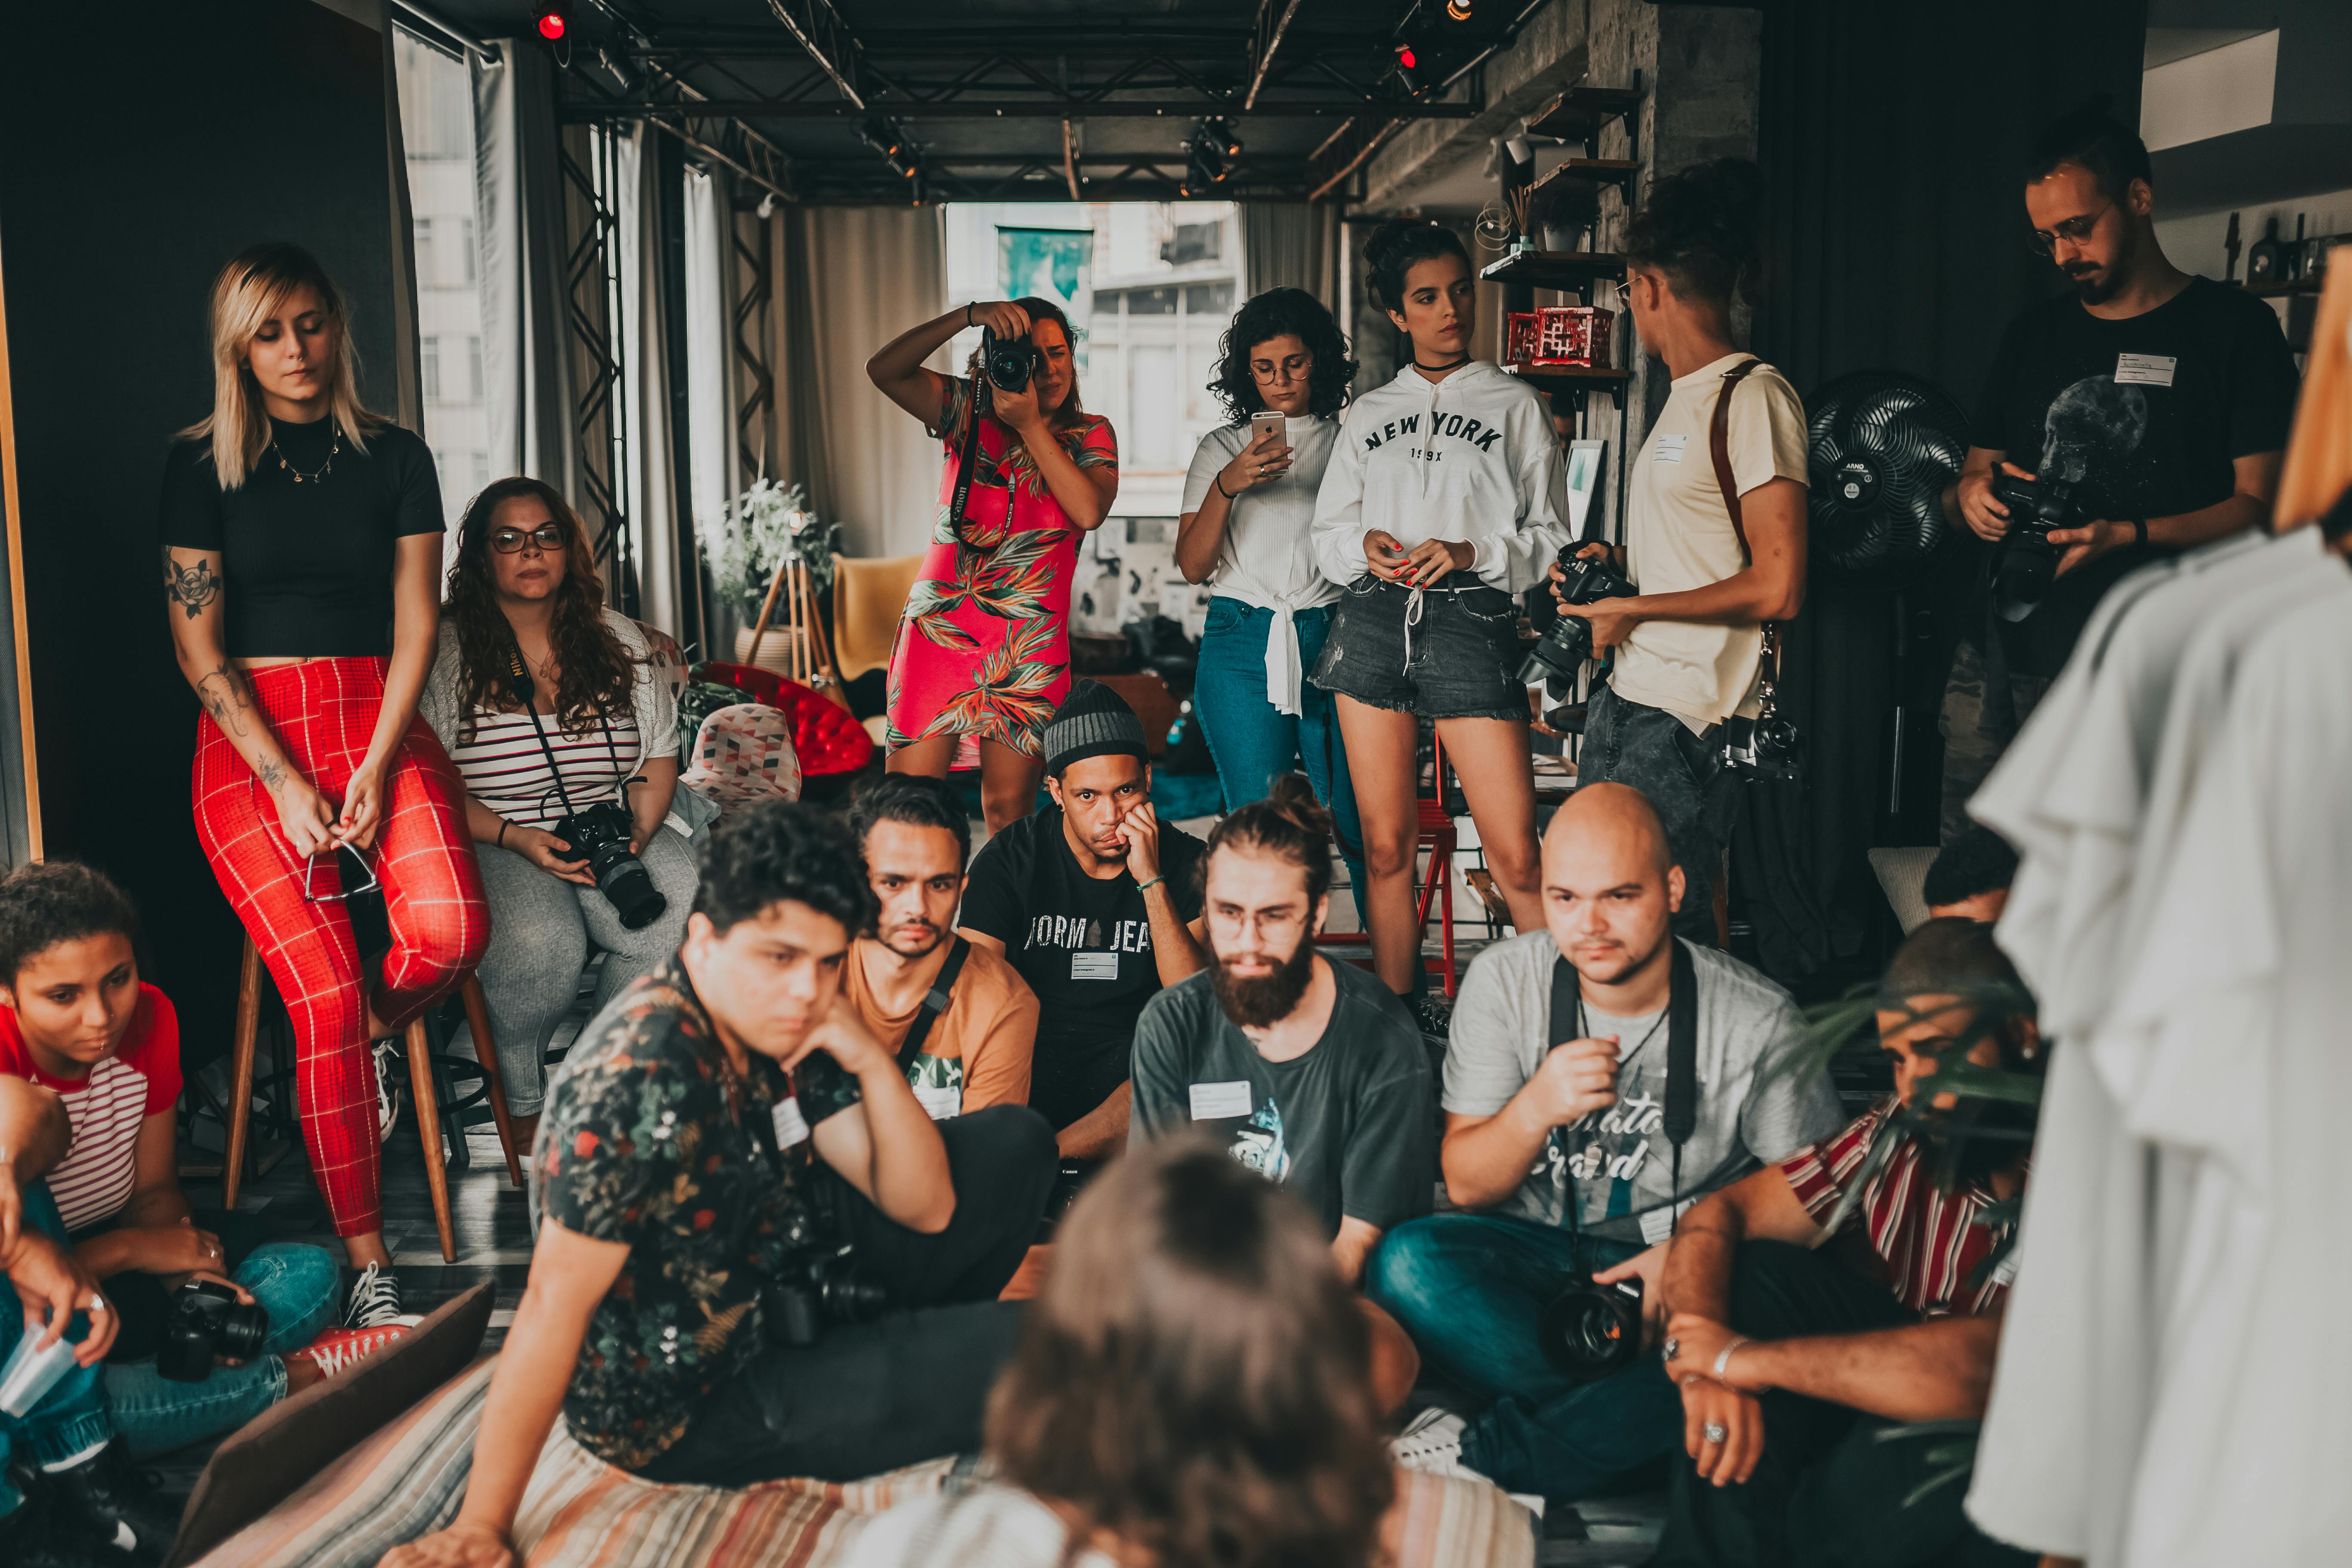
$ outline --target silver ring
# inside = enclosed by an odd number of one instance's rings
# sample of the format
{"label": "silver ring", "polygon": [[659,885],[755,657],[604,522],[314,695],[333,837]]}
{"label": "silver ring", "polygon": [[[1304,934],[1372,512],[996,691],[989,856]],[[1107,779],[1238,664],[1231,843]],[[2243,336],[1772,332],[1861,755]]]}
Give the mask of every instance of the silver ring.
{"label": "silver ring", "polygon": [[1728,1436],[1727,1426],[1717,1422],[1707,1422],[1703,1428],[1703,1438],[1706,1443],[1711,1445],[1722,1445]]}
{"label": "silver ring", "polygon": [[1669,1363],[1678,1358],[1679,1351],[1679,1341],[1674,1337],[1669,1337],[1664,1341],[1662,1352],[1662,1361]]}

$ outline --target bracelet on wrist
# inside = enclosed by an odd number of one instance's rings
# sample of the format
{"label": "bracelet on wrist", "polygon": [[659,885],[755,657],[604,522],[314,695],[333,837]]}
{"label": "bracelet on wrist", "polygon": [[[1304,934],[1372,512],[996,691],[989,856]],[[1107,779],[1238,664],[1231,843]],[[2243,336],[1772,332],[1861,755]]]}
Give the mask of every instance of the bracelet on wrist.
{"label": "bracelet on wrist", "polygon": [[1164,873],[1160,873],[1137,883],[1137,889],[1139,893],[1165,880]]}
{"label": "bracelet on wrist", "polygon": [[1736,1335],[1729,1340],[1719,1352],[1714,1363],[1712,1374],[1717,1381],[1727,1383],[1727,1373],[1729,1359],[1736,1351],[1750,1342],[1746,1337]]}
{"label": "bracelet on wrist", "polygon": [[1222,497],[1231,501],[1238,499],[1234,493],[1226,490],[1222,482],[1222,472],[1213,476],[1213,483]]}
{"label": "bracelet on wrist", "polygon": [[506,833],[512,825],[509,820],[501,818],[495,847],[503,848],[503,843]]}

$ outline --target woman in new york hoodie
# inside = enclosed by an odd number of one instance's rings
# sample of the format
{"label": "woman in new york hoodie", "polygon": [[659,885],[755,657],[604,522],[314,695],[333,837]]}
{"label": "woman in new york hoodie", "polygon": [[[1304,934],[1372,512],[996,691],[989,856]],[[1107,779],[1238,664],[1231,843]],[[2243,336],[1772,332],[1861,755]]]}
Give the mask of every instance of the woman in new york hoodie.
{"label": "woman in new york hoodie", "polygon": [[1312,535],[1320,571],[1345,590],[1312,680],[1334,695],[1363,826],[1368,886],[1360,895],[1378,973],[1400,994],[1413,986],[1421,939],[1413,914],[1418,719],[1431,718],[1463,787],[1490,871],[1522,931],[1542,929],[1526,685],[1519,679],[1518,595],[1539,583],[1570,534],[1559,510],[1560,448],[1541,394],[1469,353],[1475,283],[1465,251],[1452,231],[1423,220],[1384,224],[1365,246],[1372,291],[1411,342],[1412,361],[1390,384],[1357,397],[1339,435],[1318,495]]}

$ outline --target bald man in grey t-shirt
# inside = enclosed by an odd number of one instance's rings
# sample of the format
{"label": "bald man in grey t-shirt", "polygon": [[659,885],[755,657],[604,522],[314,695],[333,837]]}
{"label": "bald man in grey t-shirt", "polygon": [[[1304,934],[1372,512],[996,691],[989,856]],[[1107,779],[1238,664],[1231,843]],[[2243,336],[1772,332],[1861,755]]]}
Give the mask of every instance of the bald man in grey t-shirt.
{"label": "bald man in grey t-shirt", "polygon": [[[1491,1404],[1472,1421],[1450,1413],[1425,1417],[1399,1442],[1399,1461],[1423,1468],[1470,1468],[1508,1489],[1570,1501],[1677,1445],[1683,1430],[1681,1402],[1653,1356],[1599,1381],[1576,1384],[1552,1369],[1537,1342],[1538,1314],[1572,1279],[1592,1271],[1603,1281],[1640,1279],[1651,1309],[1675,1206],[1833,1132],[1847,1120],[1819,1059],[1807,1059],[1802,1020],[1789,994],[1736,959],[1685,942],[1696,994],[1696,1127],[1677,1152],[1664,1131],[1675,942],[1669,923],[1685,889],[1654,809],[1638,791],[1619,784],[1581,787],[1556,816],[1545,839],[1541,883],[1549,927],[1491,947],[1469,969],[1454,1012],[1442,1096],[1446,1123],[1440,1164],[1455,1212],[1410,1223],[1387,1237],[1367,1270],[1367,1292],[1402,1323],[1431,1363]],[[1573,969],[1576,1019],[1551,1018],[1554,968]]]}

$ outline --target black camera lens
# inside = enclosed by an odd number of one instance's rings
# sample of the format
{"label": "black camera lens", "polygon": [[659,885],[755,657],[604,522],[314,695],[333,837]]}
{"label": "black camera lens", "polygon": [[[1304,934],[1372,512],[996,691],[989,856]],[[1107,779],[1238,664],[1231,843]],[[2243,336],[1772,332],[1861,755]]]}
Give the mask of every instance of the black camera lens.
{"label": "black camera lens", "polygon": [[887,1288],[877,1277],[845,1260],[836,1260],[827,1271],[824,1283],[824,1315],[829,1323],[850,1324],[875,1321],[887,1309],[888,1301]]}
{"label": "black camera lens", "polygon": [[1037,351],[1029,341],[1000,338],[990,329],[983,329],[981,360],[985,375],[995,387],[1007,392],[1019,392],[1027,386],[1037,363]]}
{"label": "black camera lens", "polygon": [[575,857],[585,858],[598,889],[613,906],[625,929],[641,929],[661,916],[667,907],[667,900],[655,887],[640,858],[628,848],[635,826],[623,806],[610,801],[578,811],[557,824],[554,834],[565,841]]}
{"label": "black camera lens", "polygon": [[[1591,623],[1576,616],[1560,615],[1529,649],[1518,676],[1528,686],[1542,680],[1554,699],[1568,696],[1580,667],[1594,652]],[[1610,597],[1633,595],[1635,587],[1601,557],[1579,557],[1582,543],[1571,543],[1558,557],[1562,577],[1556,589],[1564,604],[1580,606]]]}
{"label": "black camera lens", "polygon": [[1582,1383],[1604,1377],[1632,1363],[1640,1348],[1642,1293],[1638,1280],[1603,1286],[1585,1278],[1575,1280],[1540,1310],[1538,1328],[1539,1346],[1551,1366],[1563,1375]]}
{"label": "black camera lens", "polygon": [[241,1304],[234,1289],[208,1280],[190,1279],[173,1295],[157,1357],[158,1374],[180,1382],[202,1382],[209,1375],[216,1357],[245,1362],[260,1353],[268,1331],[268,1310],[257,1304]]}
{"label": "black camera lens", "polygon": [[598,889],[613,906],[623,927],[631,930],[642,929],[665,913],[667,900],[656,889],[639,858],[624,853],[614,858],[611,866],[596,869]]}

